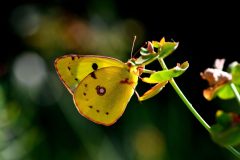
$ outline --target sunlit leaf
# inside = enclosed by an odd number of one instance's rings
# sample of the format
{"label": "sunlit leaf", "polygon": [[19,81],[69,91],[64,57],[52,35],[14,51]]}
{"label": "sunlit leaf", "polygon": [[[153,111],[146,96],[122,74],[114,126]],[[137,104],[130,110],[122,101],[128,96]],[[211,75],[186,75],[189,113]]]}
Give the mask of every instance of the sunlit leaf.
{"label": "sunlit leaf", "polygon": [[138,57],[134,62],[136,65],[141,64],[142,64],[146,65],[150,63],[158,58],[158,55],[154,50],[153,44],[150,42],[147,43],[147,48],[141,47],[140,52],[141,56]]}
{"label": "sunlit leaf", "polygon": [[165,38],[164,37],[159,41],[161,42],[157,41],[152,41],[152,42],[154,48],[159,48],[163,46],[165,42]]}
{"label": "sunlit leaf", "polygon": [[158,53],[159,51],[159,58],[164,58],[170,55],[173,51],[177,49],[179,43],[177,42],[163,42],[162,46],[160,47]]}
{"label": "sunlit leaf", "polygon": [[159,48],[160,46],[160,42],[156,41],[152,41],[153,47],[155,48]]}
{"label": "sunlit leaf", "polygon": [[[150,63],[158,58],[164,58],[171,54],[173,51],[177,49],[179,43],[177,42],[165,42],[165,38],[162,38],[160,42],[155,41],[149,42],[147,44],[147,48],[142,47],[140,51],[141,56],[134,61],[135,64],[142,64],[146,65]],[[154,50],[154,48],[158,49],[157,54]]]}
{"label": "sunlit leaf", "polygon": [[234,62],[230,64],[230,71],[232,75],[232,82],[235,84],[240,85],[240,64],[238,62]]}
{"label": "sunlit leaf", "polygon": [[147,77],[141,79],[145,82],[148,83],[162,83],[162,82],[170,80],[172,78],[177,77],[184,73],[189,66],[189,63],[187,61],[185,62],[180,65],[179,64],[175,67],[171,69],[167,70],[164,70],[156,72],[150,75],[151,76],[147,78]]}
{"label": "sunlit leaf", "polygon": [[148,54],[146,53],[144,54],[143,52],[144,56],[141,56],[134,61],[135,64],[143,64],[147,63],[148,65],[148,63],[154,61],[152,60],[156,60],[153,58],[156,58],[156,55],[152,54]]}
{"label": "sunlit leaf", "polygon": [[[234,91],[233,93],[232,89],[229,84],[225,84],[227,85],[223,85],[216,94],[217,94],[218,97],[224,100],[234,98],[235,96]],[[239,86],[236,86],[238,91],[240,91],[240,90]]]}
{"label": "sunlit leaf", "polygon": [[140,53],[142,56],[146,56],[149,55],[149,50],[148,52],[147,48],[141,47],[140,52]]}

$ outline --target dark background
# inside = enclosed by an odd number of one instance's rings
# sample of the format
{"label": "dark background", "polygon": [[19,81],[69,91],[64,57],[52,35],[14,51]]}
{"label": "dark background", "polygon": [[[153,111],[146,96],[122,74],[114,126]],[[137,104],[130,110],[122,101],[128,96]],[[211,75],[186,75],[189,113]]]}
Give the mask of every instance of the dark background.
{"label": "dark background", "polygon": [[[176,79],[179,86],[196,109],[209,124],[213,124],[216,110],[236,105],[234,100],[223,101],[218,99],[209,102],[202,97],[202,90],[207,87],[207,83],[200,78],[200,72],[207,68],[212,66],[216,58],[226,58],[225,70],[230,62],[239,61],[239,10],[236,4],[230,1],[212,3],[201,1],[188,2],[160,1],[149,1],[141,2],[105,0],[101,1],[93,0],[89,1],[75,0],[33,1],[9,1],[1,7],[1,30],[2,46],[0,62],[0,159],[66,159],[119,160],[123,159],[146,160],[217,159],[234,159],[230,152],[214,143],[207,132],[194,117],[169,85],[158,96],[143,102],[138,102],[135,94],[122,117],[112,127],[105,127],[92,123],[77,113],[71,96],[61,83],[57,76],[53,66],[54,59],[62,55],[71,53],[84,54],[99,54],[114,57],[124,61],[130,57],[133,35],[137,36],[135,51],[147,41],[160,40],[163,36],[168,41],[180,41],[177,51],[166,59],[167,66],[172,67],[179,62],[189,61],[190,66],[186,73]],[[138,89],[140,93],[151,87],[140,82]],[[152,69],[160,69],[158,64],[154,63],[148,67]]]}

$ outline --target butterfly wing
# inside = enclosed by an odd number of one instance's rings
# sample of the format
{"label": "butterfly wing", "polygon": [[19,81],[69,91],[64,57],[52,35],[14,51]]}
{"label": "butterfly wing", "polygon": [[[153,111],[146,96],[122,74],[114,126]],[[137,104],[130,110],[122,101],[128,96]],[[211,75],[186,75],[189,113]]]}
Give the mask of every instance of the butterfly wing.
{"label": "butterfly wing", "polygon": [[115,67],[108,67],[97,70],[91,73],[87,76],[80,82],[73,95],[75,104],[80,114],[94,122],[100,124],[108,126],[114,123],[120,118],[124,111],[130,99],[134,92],[138,80],[138,76],[132,72],[129,72],[127,68]]}
{"label": "butterfly wing", "polygon": [[78,85],[87,75],[95,70],[106,67],[115,66],[122,68],[126,65],[122,62],[116,59],[108,57],[103,56],[87,55],[67,55],[57,58],[55,61],[55,67],[58,74],[60,78],[64,84],[71,94],[73,94],[75,90]]}

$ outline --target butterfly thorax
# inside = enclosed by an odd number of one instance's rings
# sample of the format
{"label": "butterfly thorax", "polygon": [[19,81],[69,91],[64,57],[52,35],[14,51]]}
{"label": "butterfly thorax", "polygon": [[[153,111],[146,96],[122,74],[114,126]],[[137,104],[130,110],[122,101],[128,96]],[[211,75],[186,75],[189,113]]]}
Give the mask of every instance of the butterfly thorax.
{"label": "butterfly thorax", "polygon": [[143,69],[146,67],[143,65],[135,65],[133,61],[132,60],[131,58],[127,63],[126,61],[127,68],[128,66],[128,70],[131,74],[132,73],[136,75],[139,76],[143,73]]}

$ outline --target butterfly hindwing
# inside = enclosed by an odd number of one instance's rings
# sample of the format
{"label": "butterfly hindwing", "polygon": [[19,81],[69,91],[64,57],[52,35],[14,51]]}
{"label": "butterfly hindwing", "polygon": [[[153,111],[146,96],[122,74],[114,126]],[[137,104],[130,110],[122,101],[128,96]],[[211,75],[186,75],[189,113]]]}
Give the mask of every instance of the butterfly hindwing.
{"label": "butterfly hindwing", "polygon": [[100,69],[104,67],[116,66],[117,67],[124,68],[125,64],[122,62],[116,59],[108,57],[102,56],[81,55],[68,55],[57,58],[55,61],[55,67],[60,78],[64,84],[71,94],[73,94],[76,88],[81,81],[90,73],[96,70]]}
{"label": "butterfly hindwing", "polygon": [[97,123],[102,124],[108,126],[116,122],[118,118],[120,118],[124,111],[130,99],[134,92],[134,88],[135,88],[137,84],[138,76],[127,70],[127,68],[113,66],[99,69],[91,73],[87,76],[80,82],[73,95],[75,104],[78,110],[82,115],[91,120]]}

